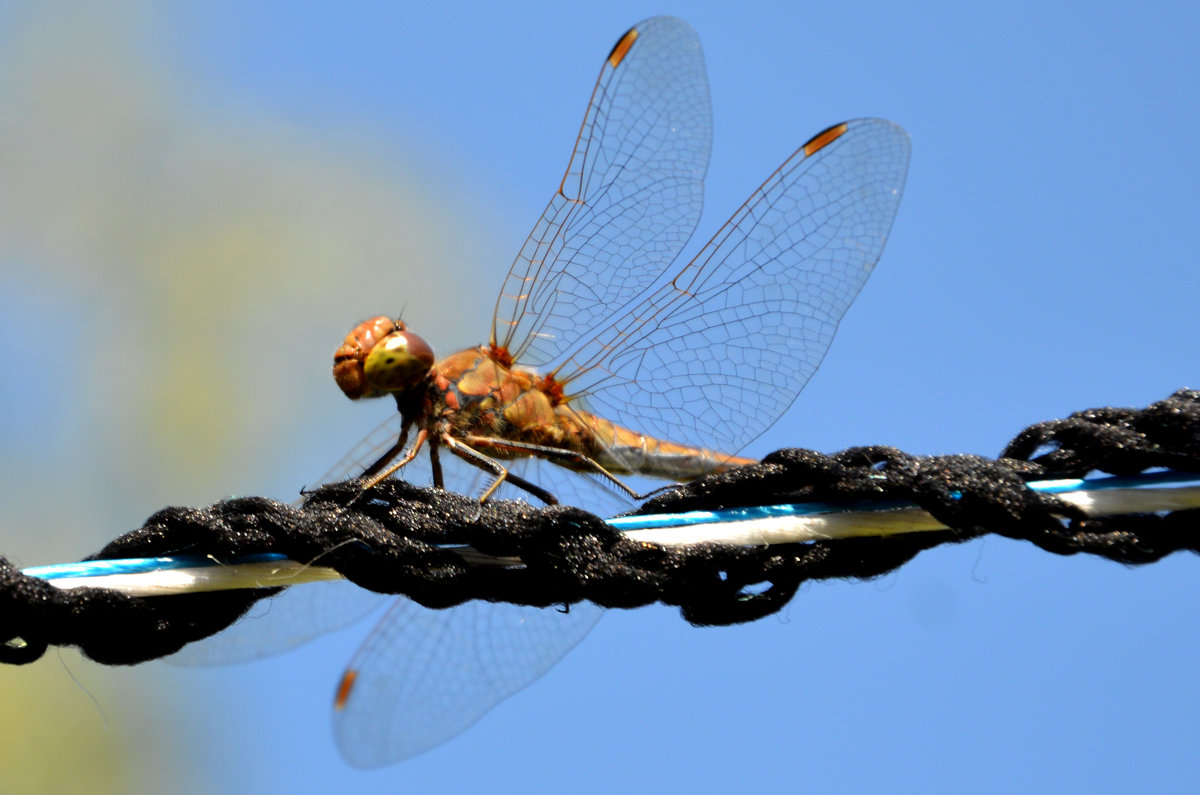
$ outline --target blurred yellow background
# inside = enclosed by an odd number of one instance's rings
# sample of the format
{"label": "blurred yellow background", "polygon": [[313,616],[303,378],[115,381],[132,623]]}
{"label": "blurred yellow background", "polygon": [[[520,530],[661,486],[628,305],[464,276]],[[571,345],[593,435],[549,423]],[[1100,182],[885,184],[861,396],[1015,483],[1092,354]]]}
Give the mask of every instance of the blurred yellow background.
{"label": "blurred yellow background", "polygon": [[[287,124],[189,81],[162,44],[165,21],[143,5],[46,3],[6,10],[0,33],[0,390],[3,401],[0,453],[0,552],[24,566],[79,559],[167,504],[207,504],[235,492],[290,499],[389,410],[355,411],[329,379],[332,351],[361,315],[400,312],[406,295],[430,295],[434,285],[461,283],[462,264],[479,258],[445,216],[446,194],[414,177],[402,158],[404,144],[330,119],[327,129]],[[166,771],[182,769],[200,791],[204,767],[191,744],[183,695],[162,685],[161,665],[116,670],[95,666],[68,649],[23,668],[0,668],[0,768],[4,792],[158,792]]]}

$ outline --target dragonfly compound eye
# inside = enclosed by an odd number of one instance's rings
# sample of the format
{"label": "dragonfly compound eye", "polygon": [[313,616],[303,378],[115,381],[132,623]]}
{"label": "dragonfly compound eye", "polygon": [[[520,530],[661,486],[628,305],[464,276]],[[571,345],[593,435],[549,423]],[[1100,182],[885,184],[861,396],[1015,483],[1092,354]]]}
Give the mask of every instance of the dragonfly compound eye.
{"label": "dragonfly compound eye", "polygon": [[345,394],[352,399],[367,397],[377,397],[382,394],[371,387],[367,379],[364,368],[367,358],[380,342],[390,335],[404,330],[403,323],[384,316],[377,316],[361,323],[348,335],[335,353],[333,373],[336,382]]}
{"label": "dragonfly compound eye", "polygon": [[435,357],[431,348],[426,341],[414,333],[400,330],[392,333],[380,341],[367,355],[363,366],[363,370],[369,391],[375,393],[402,391],[411,387],[423,378],[434,364]]}

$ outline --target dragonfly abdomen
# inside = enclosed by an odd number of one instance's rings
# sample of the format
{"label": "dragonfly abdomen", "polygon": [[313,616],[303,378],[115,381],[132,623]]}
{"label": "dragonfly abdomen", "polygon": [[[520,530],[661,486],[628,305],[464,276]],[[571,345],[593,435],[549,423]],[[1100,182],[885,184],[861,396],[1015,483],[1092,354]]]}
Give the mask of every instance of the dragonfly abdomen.
{"label": "dragonfly abdomen", "polygon": [[685,481],[747,464],[756,463],[754,459],[733,456],[720,452],[658,439],[621,426],[585,412],[575,411],[576,415],[590,437],[590,457],[613,474],[632,474],[678,481]]}

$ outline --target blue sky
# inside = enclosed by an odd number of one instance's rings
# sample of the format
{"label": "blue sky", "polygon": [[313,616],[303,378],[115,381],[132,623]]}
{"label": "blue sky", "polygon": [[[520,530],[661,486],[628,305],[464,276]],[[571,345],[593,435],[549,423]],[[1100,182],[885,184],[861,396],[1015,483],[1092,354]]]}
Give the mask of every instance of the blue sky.
{"label": "blue sky", "polygon": [[[756,456],[787,445],[833,451],[857,444],[892,444],[913,453],[995,453],[1024,425],[1098,405],[1145,405],[1198,382],[1193,278],[1200,156],[1194,146],[1200,15],[1192,4],[686,3],[304,6],[270,2],[136,7],[74,32],[21,3],[0,15],[0,42],[41,42],[0,64],[0,89],[51,84],[80,65],[51,55],[87,44],[106,56],[89,77],[112,90],[103,106],[121,121],[90,138],[87,92],[44,106],[59,162],[105,166],[60,195],[126,196],[111,185],[138,180],[128,196],[171,196],[175,214],[158,216],[153,201],[84,222],[49,191],[71,172],[29,181],[27,192],[0,194],[1,340],[3,375],[7,521],[0,528],[0,550],[30,565],[83,556],[165,504],[205,504],[235,492],[290,498],[384,415],[343,401],[328,379],[328,355],[357,319],[407,306],[443,350],[480,341],[503,272],[560,177],[602,57],[628,26],[659,12],[687,18],[703,41],[713,99],[714,147],[698,241],[705,238],[800,142],[841,119],[877,115],[905,126],[914,141],[907,187],[885,256],[843,324],[825,364],[784,419],[747,450]],[[101,704],[83,727],[127,746],[134,767],[146,725],[172,748],[182,789],[424,791],[815,789],[819,790],[1187,790],[1196,778],[1195,741],[1198,561],[1182,554],[1137,570],[1083,557],[1057,558],[1021,543],[993,538],[929,552],[882,580],[810,585],[778,616],[733,629],[693,629],[666,607],[611,614],[553,671],[452,742],[399,766],[361,773],[340,761],[327,726],[331,690],[367,624],[266,662],[208,670],[144,666],[110,674],[83,662],[42,661],[52,697],[91,706],[75,675]],[[180,368],[160,377],[163,357],[132,360],[88,347],[145,328],[164,329]],[[33,485],[61,481],[64,461],[81,503],[34,501]],[[187,328],[128,319],[176,300],[189,308]],[[133,393],[166,385],[165,398],[133,411]],[[252,229],[216,223],[222,212],[254,221]],[[231,328],[246,342],[204,347]],[[168,260],[171,277],[135,265]],[[58,355],[28,356],[31,338]],[[230,431],[186,436],[203,422]],[[116,678],[113,696],[92,680]],[[202,385],[214,396],[187,403]]]}

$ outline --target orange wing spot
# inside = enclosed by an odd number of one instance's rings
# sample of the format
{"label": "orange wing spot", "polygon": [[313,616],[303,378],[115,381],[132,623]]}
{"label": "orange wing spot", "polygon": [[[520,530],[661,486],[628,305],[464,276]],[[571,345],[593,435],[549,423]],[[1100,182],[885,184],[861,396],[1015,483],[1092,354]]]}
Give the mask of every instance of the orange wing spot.
{"label": "orange wing spot", "polygon": [[848,123],[842,123],[831,127],[819,133],[804,144],[803,148],[806,156],[811,156],[823,148],[846,132],[848,128]]}
{"label": "orange wing spot", "polygon": [[348,669],[344,674],[337,689],[334,707],[335,711],[343,709],[347,702],[358,675],[357,671],[353,669]]}
{"label": "orange wing spot", "polygon": [[639,34],[636,29],[629,29],[614,46],[608,57],[608,63],[614,68],[618,67],[628,53]]}

